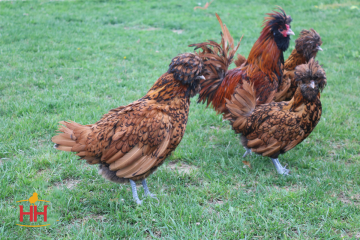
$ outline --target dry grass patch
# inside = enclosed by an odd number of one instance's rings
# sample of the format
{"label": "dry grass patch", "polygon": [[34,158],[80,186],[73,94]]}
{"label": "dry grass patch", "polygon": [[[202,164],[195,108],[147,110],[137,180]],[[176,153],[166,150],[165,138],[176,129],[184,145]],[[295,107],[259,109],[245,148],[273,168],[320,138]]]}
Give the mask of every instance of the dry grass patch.
{"label": "dry grass patch", "polygon": [[54,186],[60,189],[62,189],[66,187],[67,188],[71,190],[71,189],[75,188],[78,184],[79,182],[80,184],[81,180],[68,179],[64,179],[66,180],[63,180],[63,182],[59,182],[54,184]]}
{"label": "dry grass patch", "polygon": [[176,171],[181,174],[189,174],[198,170],[198,167],[189,165],[185,163],[178,161],[180,160],[177,160],[169,162],[167,168],[171,170],[172,171]]}
{"label": "dry grass patch", "polygon": [[220,205],[224,204],[224,201],[223,200],[213,199],[207,202],[212,205]]}
{"label": "dry grass patch", "polygon": [[360,204],[360,194],[357,194],[349,196],[351,194],[346,194],[343,192],[342,192],[337,195],[337,199],[344,203],[345,204],[353,204],[357,206],[359,206]]}
{"label": "dry grass patch", "polygon": [[347,232],[343,233],[341,233],[341,235],[342,239],[349,238],[356,239],[360,239],[360,232],[353,233]]}

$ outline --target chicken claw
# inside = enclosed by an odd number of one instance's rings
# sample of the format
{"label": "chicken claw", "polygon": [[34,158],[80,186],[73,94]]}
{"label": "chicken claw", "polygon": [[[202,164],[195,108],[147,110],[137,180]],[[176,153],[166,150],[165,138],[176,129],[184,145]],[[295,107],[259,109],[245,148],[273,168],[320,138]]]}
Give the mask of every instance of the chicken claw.
{"label": "chicken claw", "polygon": [[285,176],[291,175],[290,174],[289,175],[290,171],[289,169],[286,169],[286,164],[284,167],[282,166],[277,158],[271,158],[272,161],[278,173]]}

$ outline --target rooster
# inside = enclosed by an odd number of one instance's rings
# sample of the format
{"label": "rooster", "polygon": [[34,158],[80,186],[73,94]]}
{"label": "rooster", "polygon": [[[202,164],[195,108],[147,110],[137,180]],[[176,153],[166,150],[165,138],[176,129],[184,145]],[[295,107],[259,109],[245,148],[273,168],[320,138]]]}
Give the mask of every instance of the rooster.
{"label": "rooster", "polygon": [[283,70],[283,80],[280,85],[277,93],[275,94],[274,101],[278,102],[291,100],[297,88],[297,84],[294,80],[294,75],[295,67],[301,64],[308,62],[311,58],[315,58],[318,52],[318,51],[322,51],[321,44],[322,46],[322,41],[320,35],[313,29],[308,30],[302,30],[299,37],[295,42],[296,44],[295,48],[285,62]]}
{"label": "rooster", "polygon": [[146,178],[160,166],[166,158],[179,144],[184,134],[188,118],[190,98],[200,91],[200,80],[204,78],[201,74],[203,65],[202,60],[191,52],[177,56],[173,59],[167,72],[160,77],[144,97],[126,106],[121,106],[111,110],[106,114],[95,124],[83,125],[73,122],[62,121],[59,127],[60,133],[52,138],[57,150],[76,152],[80,159],[86,160],[88,164],[99,164],[99,172],[104,178],[114,182],[121,183],[130,182],[134,200],[139,204],[143,203],[138,197],[135,181],[141,180],[144,189],[145,195],[156,198],[154,194],[151,194],[147,186]]}
{"label": "rooster", "polygon": [[[223,44],[221,46],[213,41],[189,45],[191,47],[196,47],[195,50],[201,48],[202,52],[195,53],[204,61],[203,75],[206,79],[201,81],[201,89],[199,97],[199,102],[207,102],[207,106],[211,103],[216,112],[225,114],[228,113],[225,104],[225,99],[229,99],[237,86],[241,87],[244,82],[249,82],[253,84],[256,90],[256,94],[257,104],[261,104],[271,102],[281,82],[282,76],[281,66],[284,61],[283,52],[289,47],[290,35],[295,35],[290,27],[291,17],[286,15],[283,9],[279,8],[279,11],[274,11],[265,18],[260,36],[251,49],[248,59],[239,59],[242,64],[240,67],[230,70],[228,68],[232,61],[237,48],[233,47],[232,38],[227,34],[223,34],[222,38],[222,42],[229,41],[232,48],[224,48]],[[218,19],[221,26],[223,23]]]}
{"label": "rooster", "polygon": [[322,67],[312,58],[308,63],[297,66],[295,70],[295,81],[299,84],[293,98],[287,102],[274,102],[267,104],[256,106],[256,90],[253,83],[244,82],[241,89],[239,85],[229,101],[227,98],[226,106],[230,111],[225,117],[230,120],[232,126],[236,133],[241,133],[241,141],[248,153],[254,152],[261,155],[270,157],[279,174],[289,175],[289,170],[282,166],[278,160],[278,156],[290,150],[307,138],[316,126],[320,119],[322,111],[320,99],[320,93],[326,85],[326,76]]}

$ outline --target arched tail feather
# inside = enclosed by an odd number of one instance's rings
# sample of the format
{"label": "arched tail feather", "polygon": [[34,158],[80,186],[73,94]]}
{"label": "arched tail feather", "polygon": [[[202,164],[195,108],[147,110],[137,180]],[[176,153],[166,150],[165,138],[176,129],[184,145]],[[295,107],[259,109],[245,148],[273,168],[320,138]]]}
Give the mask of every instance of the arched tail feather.
{"label": "arched tail feather", "polygon": [[203,50],[195,53],[204,61],[203,74],[206,80],[201,80],[201,89],[198,101],[203,103],[207,102],[207,106],[213,101],[217,91],[227,73],[228,69],[230,65],[233,61],[234,56],[240,45],[242,38],[242,36],[236,47],[234,44],[234,40],[226,26],[222,21],[216,13],[216,16],[220,24],[222,30],[221,39],[221,43],[219,44],[213,41],[203,42],[204,43],[192,44],[188,47],[195,47],[195,51],[199,49]]}

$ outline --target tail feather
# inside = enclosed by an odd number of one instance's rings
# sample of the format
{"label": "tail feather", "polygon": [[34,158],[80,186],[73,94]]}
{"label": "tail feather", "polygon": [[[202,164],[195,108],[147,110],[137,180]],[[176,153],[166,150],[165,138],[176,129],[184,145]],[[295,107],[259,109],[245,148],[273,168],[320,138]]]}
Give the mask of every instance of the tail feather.
{"label": "tail feather", "polygon": [[246,127],[247,119],[251,114],[254,110],[256,105],[256,94],[253,86],[246,81],[244,81],[242,87],[243,88],[237,87],[234,93],[231,98],[231,100],[226,99],[226,106],[229,112],[229,113],[225,115],[226,119],[230,120],[234,130],[238,133],[241,133],[244,129]]}
{"label": "tail feather", "polygon": [[72,151],[75,152],[80,152],[85,150],[86,148],[86,146],[78,143],[79,144],[77,144],[72,147]]}
{"label": "tail feather", "polygon": [[74,130],[78,128],[76,127],[82,126],[82,125],[72,122],[61,121],[59,127],[58,131],[60,132],[59,134],[51,138],[52,142],[56,143],[55,148],[60,150],[67,149],[63,151],[72,151],[71,149],[77,144],[76,139],[77,141],[76,133],[75,135]]}
{"label": "tail feather", "polygon": [[60,123],[58,131],[59,131],[58,135],[54,136],[51,140],[55,143],[55,148],[62,151],[66,151],[77,152],[77,156],[81,157],[82,159],[86,159],[89,164],[94,164],[99,162],[99,159],[90,152],[86,151],[86,141],[87,137],[90,132],[90,126],[85,126],[74,122],[70,122],[62,121]]}
{"label": "tail feather", "polygon": [[59,146],[55,146],[55,148],[62,151],[66,151],[70,152],[72,148],[71,146],[57,145]]}
{"label": "tail feather", "polygon": [[224,25],[221,19],[217,13],[216,12],[216,16],[218,20],[222,30],[222,32],[224,35],[223,41],[224,40],[225,42],[223,46],[225,50],[226,48],[227,50],[227,42],[229,43],[229,47],[232,48],[234,48],[234,41],[225,24]]}
{"label": "tail feather", "polygon": [[246,58],[240,54],[237,54],[237,59],[233,62],[235,63],[236,67],[240,67],[242,64],[246,62]]}
{"label": "tail feather", "polygon": [[196,53],[204,62],[203,73],[205,80],[201,80],[200,84],[201,88],[198,101],[203,103],[207,102],[207,106],[213,101],[216,94],[216,92],[219,88],[227,72],[230,65],[233,61],[234,56],[240,45],[242,37],[236,46],[234,44],[234,40],[226,26],[222,21],[220,17],[216,13],[216,16],[220,24],[222,31],[220,44],[214,41],[210,41],[196,44],[189,45],[189,47],[195,47],[195,51],[199,49],[203,50]]}
{"label": "tail feather", "polygon": [[76,145],[76,142],[70,138],[68,138],[68,134],[64,133],[57,135],[52,138],[52,141],[59,145],[64,145],[70,147],[74,147],[72,146]]}

